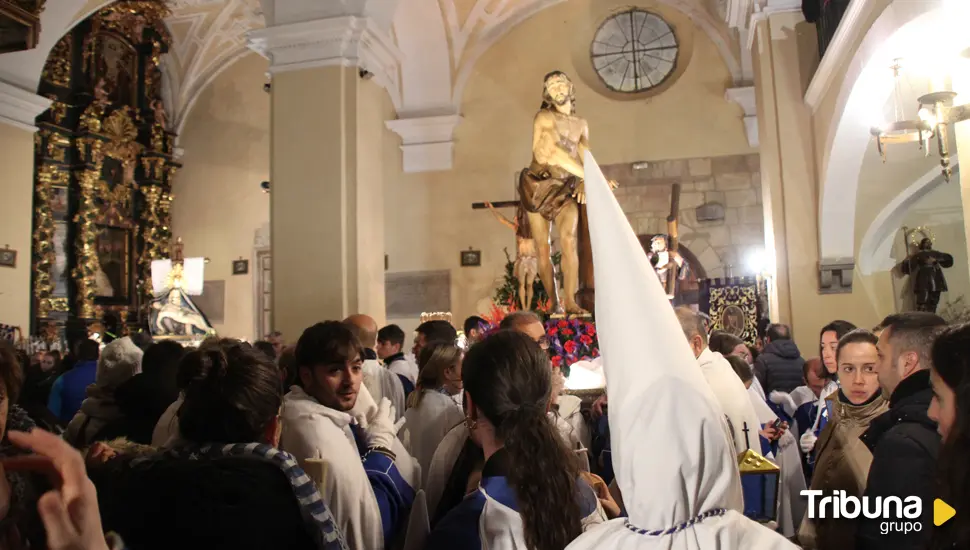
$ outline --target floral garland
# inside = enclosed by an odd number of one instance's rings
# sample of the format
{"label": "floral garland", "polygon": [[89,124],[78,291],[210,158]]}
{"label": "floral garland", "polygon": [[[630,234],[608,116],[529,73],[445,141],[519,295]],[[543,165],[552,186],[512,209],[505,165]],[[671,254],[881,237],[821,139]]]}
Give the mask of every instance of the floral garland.
{"label": "floral garland", "polygon": [[590,320],[575,319],[567,320],[550,319],[545,324],[546,334],[550,341],[550,355],[553,366],[559,367],[564,375],[568,377],[570,368],[575,362],[583,360],[590,360],[600,356],[598,339],[594,322]]}

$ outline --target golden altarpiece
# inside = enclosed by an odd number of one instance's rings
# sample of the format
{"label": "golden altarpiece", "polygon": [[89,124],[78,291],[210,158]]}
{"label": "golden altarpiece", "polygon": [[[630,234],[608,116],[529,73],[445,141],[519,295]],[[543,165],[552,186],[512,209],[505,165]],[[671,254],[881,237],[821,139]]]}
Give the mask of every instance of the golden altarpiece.
{"label": "golden altarpiece", "polygon": [[171,183],[179,165],[173,157],[175,134],[168,130],[161,94],[160,56],[168,51],[172,39],[163,22],[169,11],[162,1],[128,0],[109,5],[78,25],[57,43],[46,62],[39,93],[53,100],[51,107],[37,118],[32,291],[32,332],[50,333],[54,325],[78,334],[106,321],[107,329],[125,332],[127,327],[144,326],[152,293],[150,270],[151,261],[168,255],[170,236]]}

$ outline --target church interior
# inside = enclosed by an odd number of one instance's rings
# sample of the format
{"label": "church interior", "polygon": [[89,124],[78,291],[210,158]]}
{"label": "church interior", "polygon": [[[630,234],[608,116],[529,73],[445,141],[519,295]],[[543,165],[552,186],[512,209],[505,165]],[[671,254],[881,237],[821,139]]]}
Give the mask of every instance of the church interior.
{"label": "church interior", "polygon": [[952,257],[936,310],[951,321],[970,318],[967,201],[970,176],[963,176],[959,161],[970,153],[970,130],[960,105],[970,100],[970,44],[953,25],[967,8],[958,0],[860,0],[809,23],[800,0],[440,0],[318,2],[295,0],[3,0],[0,15],[13,23],[0,52],[0,153],[4,173],[0,206],[0,324],[24,336],[84,329],[105,321],[139,329],[150,320],[153,261],[171,257],[177,239],[184,258],[204,258],[204,280],[194,299],[214,332],[255,341],[275,330],[294,335],[315,321],[363,311],[411,332],[429,313],[446,313],[457,320],[509,306],[495,299],[516,256],[516,233],[499,221],[515,218],[520,173],[530,165],[530,126],[542,101],[544,75],[561,70],[573,85],[576,113],[588,123],[588,148],[616,187],[615,194],[646,251],[676,218],[678,248],[688,268],[674,299],[710,314],[722,290],[747,285],[757,317],[790,325],[802,349],[813,349],[818,326],[845,316],[872,326],[889,313],[920,308],[905,266],[924,240]]}

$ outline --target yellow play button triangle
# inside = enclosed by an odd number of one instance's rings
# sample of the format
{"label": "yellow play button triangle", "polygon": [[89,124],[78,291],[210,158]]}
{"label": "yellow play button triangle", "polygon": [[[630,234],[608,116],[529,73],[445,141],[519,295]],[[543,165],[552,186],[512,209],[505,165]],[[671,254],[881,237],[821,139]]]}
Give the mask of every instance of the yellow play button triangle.
{"label": "yellow play button triangle", "polygon": [[954,517],[956,512],[955,509],[940,499],[935,499],[934,504],[934,525],[938,527],[945,523],[949,520]]}

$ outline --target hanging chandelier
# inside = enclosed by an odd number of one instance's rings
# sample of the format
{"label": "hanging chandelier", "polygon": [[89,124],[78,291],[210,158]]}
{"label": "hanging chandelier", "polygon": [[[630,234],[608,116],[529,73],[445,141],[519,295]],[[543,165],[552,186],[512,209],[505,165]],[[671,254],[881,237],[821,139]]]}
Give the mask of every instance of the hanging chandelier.
{"label": "hanging chandelier", "polygon": [[[877,137],[880,154],[885,162],[884,144],[918,141],[928,156],[930,151],[924,145],[935,136],[937,140],[938,152],[940,157],[941,171],[946,182],[950,181],[952,175],[951,156],[949,140],[950,126],[970,119],[970,104],[954,106],[954,101],[958,94],[948,90],[944,90],[926,94],[918,98],[919,108],[919,121],[902,121],[887,125],[886,130],[898,132],[896,134],[884,133],[873,127],[872,133]],[[893,68],[896,79],[896,90],[894,90],[894,100],[898,105],[899,95],[898,82],[899,66],[898,59]],[[970,61],[970,47],[960,52],[959,57],[965,62]],[[900,112],[897,108],[897,122]],[[907,127],[909,133],[903,136]]]}
{"label": "hanging chandelier", "polygon": [[928,141],[933,137],[934,131],[933,126],[928,122],[922,119],[916,120],[904,120],[903,111],[900,99],[900,87],[901,59],[895,59],[894,64],[890,67],[893,72],[894,84],[893,95],[894,121],[877,127],[871,127],[871,134],[876,138],[878,151],[883,161],[886,162],[887,155],[886,146],[892,144],[911,143],[915,142],[928,156]]}

